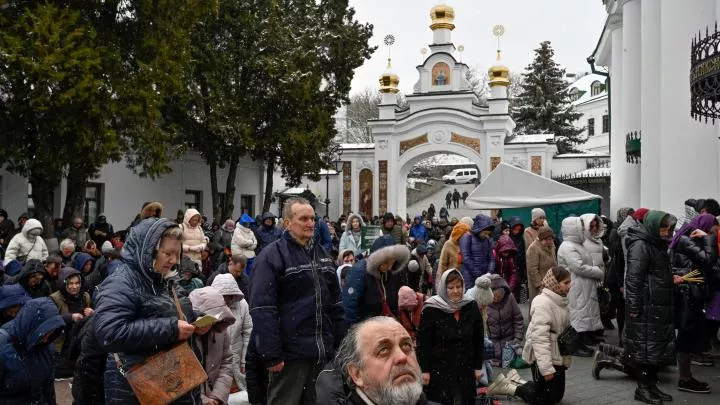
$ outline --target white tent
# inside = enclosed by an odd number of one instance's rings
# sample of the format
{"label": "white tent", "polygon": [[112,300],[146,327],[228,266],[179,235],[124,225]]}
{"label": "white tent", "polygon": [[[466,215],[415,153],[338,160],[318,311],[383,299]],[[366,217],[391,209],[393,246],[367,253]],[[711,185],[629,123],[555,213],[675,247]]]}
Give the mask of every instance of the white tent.
{"label": "white tent", "polygon": [[514,166],[501,162],[473,192],[467,197],[467,205],[474,209],[493,209],[530,207],[601,199],[602,197],[578,189]]}

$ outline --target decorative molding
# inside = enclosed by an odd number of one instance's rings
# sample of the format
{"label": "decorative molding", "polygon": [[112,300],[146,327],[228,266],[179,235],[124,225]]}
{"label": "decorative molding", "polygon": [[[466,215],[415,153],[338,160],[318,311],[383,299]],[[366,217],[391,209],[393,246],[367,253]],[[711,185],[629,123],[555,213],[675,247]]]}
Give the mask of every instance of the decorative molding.
{"label": "decorative molding", "polygon": [[542,156],[531,156],[531,172],[536,174],[538,175],[542,175]]}
{"label": "decorative molding", "polygon": [[399,156],[401,156],[406,152],[411,149],[417,146],[428,143],[428,133],[422,135],[415,138],[400,142]]}
{"label": "decorative molding", "polygon": [[374,171],[374,162],[367,159],[363,159],[363,160],[357,162],[356,172],[359,174],[363,169],[367,169],[373,171]]}
{"label": "decorative molding", "polygon": [[513,156],[511,161],[510,164],[516,167],[526,170],[528,170],[528,164],[527,159],[522,159],[517,156]]}
{"label": "decorative molding", "polygon": [[481,153],[481,142],[479,138],[475,138],[463,136],[456,133],[451,133],[451,142],[466,146],[473,150],[479,154]]}
{"label": "decorative molding", "polygon": [[384,215],[387,211],[387,200],[388,178],[388,160],[378,160],[379,172],[379,214],[380,216]]}
{"label": "decorative molding", "polygon": [[490,136],[490,142],[493,147],[499,147],[501,143],[501,137],[498,135],[492,135],[494,136]]}
{"label": "decorative molding", "polygon": [[499,165],[501,161],[501,157],[497,156],[492,156],[490,159],[490,170],[492,171]]}
{"label": "decorative molding", "polygon": [[438,144],[446,143],[448,140],[447,132],[443,130],[436,130],[432,135],[431,140],[433,143]]}
{"label": "decorative molding", "polygon": [[347,214],[352,210],[351,206],[352,186],[352,163],[349,161],[344,161],[342,170],[343,176],[343,182],[342,186],[343,190],[343,214]]}
{"label": "decorative molding", "polygon": [[378,140],[377,143],[377,147],[382,150],[386,150],[387,149],[389,145],[387,140]]}

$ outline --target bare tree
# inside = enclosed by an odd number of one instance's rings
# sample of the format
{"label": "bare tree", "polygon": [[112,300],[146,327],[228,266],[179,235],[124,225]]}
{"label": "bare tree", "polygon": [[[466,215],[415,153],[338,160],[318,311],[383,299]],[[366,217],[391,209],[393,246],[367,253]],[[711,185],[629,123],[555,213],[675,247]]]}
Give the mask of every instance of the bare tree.
{"label": "bare tree", "polygon": [[467,70],[465,74],[466,80],[470,83],[471,89],[475,94],[478,99],[480,105],[486,105],[488,99],[490,95],[489,80],[489,75],[485,72],[481,72],[477,66]]}
{"label": "bare tree", "polygon": [[367,87],[362,91],[351,96],[350,101],[346,109],[346,123],[347,127],[343,137],[343,142],[352,143],[373,143],[373,138],[371,132],[367,124],[367,120],[379,118],[379,110],[378,106],[381,101],[381,96],[377,89],[371,87]]}

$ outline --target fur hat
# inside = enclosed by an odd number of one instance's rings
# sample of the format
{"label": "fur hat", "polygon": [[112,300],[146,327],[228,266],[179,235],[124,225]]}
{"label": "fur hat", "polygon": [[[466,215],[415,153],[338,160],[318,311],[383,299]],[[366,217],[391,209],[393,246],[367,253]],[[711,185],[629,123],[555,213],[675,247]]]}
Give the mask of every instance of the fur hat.
{"label": "fur hat", "polygon": [[104,241],[101,247],[101,252],[104,254],[109,254],[115,251],[115,250],[111,242],[109,241]]}
{"label": "fur hat", "polygon": [[548,238],[552,238],[554,237],[554,233],[551,227],[543,226],[538,231],[538,239],[541,240]]}
{"label": "fur hat", "polygon": [[418,303],[416,293],[411,288],[406,286],[402,286],[399,290],[398,295],[398,307],[401,309],[407,309],[411,310],[417,307]]}
{"label": "fur hat", "polygon": [[531,219],[533,222],[537,219],[542,217],[546,217],[546,214],[544,210],[540,208],[533,208],[531,212]]}
{"label": "fur hat", "polygon": [[153,217],[159,218],[162,217],[163,205],[158,202],[147,202],[143,207],[141,213],[141,219],[145,219]]}
{"label": "fur hat", "polygon": [[474,227],[473,226],[473,219],[469,217],[464,217],[460,219],[459,222],[466,224],[470,228]]}
{"label": "fur hat", "polygon": [[492,281],[489,277],[485,276],[480,277],[476,278],[475,283],[476,290],[474,300],[480,305],[488,305],[493,303],[494,297],[491,287]]}
{"label": "fur hat", "polygon": [[419,265],[417,261],[415,260],[410,260],[408,263],[408,271],[412,273],[416,273],[419,269]]}

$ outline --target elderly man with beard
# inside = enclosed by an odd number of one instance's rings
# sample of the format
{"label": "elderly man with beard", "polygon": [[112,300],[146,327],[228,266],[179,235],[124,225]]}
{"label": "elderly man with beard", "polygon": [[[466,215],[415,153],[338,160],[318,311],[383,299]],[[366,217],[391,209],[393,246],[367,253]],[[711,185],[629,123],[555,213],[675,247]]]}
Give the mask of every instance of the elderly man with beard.
{"label": "elderly man with beard", "polygon": [[440,405],[426,399],[423,394],[421,372],[412,339],[402,325],[390,317],[378,316],[366,320],[356,325],[348,332],[339,349],[335,363],[351,390],[345,404],[350,405]]}

